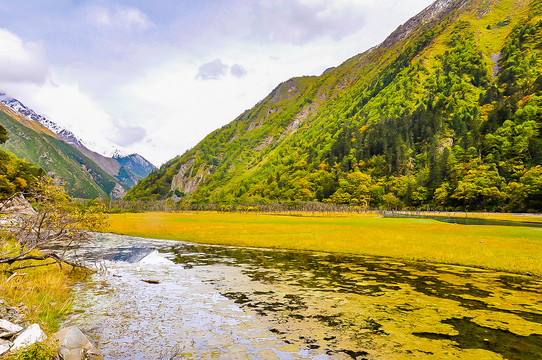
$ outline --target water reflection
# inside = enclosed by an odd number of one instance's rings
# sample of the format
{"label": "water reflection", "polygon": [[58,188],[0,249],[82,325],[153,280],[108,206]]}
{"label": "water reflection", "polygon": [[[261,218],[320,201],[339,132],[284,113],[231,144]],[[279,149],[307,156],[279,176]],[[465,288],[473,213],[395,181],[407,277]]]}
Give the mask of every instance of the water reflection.
{"label": "water reflection", "polygon": [[384,214],[384,217],[395,218],[405,218],[428,219],[454,224],[469,225],[481,225],[504,226],[514,226],[527,227],[542,228],[542,223],[533,221],[524,221],[502,220],[493,219],[473,218],[464,217],[456,216],[437,216],[421,215],[399,214]]}
{"label": "water reflection", "polygon": [[[539,359],[542,355],[542,282],[533,278],[455,266],[396,261],[384,258],[201,245],[100,234],[99,244],[88,254],[106,253],[108,272],[96,275],[96,285],[79,288],[78,305],[84,312],[75,314],[71,321],[84,325],[98,340],[107,357],[117,359],[194,358],[256,359],[327,358],[382,359],[410,358],[461,359]],[[153,279],[160,284],[148,284],[140,280]]]}

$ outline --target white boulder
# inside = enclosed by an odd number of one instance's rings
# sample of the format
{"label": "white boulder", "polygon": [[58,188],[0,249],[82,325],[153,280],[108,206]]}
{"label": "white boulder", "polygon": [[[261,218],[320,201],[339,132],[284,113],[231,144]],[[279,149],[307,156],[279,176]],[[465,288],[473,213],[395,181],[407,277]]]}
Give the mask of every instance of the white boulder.
{"label": "white boulder", "polygon": [[10,342],[5,340],[1,340],[0,345],[0,356],[1,356],[6,353],[10,350],[11,344]]}
{"label": "white boulder", "polygon": [[17,333],[21,332],[24,328],[9,321],[2,319],[0,319],[0,338],[8,338]]}
{"label": "white boulder", "polygon": [[45,333],[41,329],[38,324],[34,324],[30,326],[15,339],[12,346],[10,350],[15,351],[28,347],[38,342],[44,341],[47,337]]}

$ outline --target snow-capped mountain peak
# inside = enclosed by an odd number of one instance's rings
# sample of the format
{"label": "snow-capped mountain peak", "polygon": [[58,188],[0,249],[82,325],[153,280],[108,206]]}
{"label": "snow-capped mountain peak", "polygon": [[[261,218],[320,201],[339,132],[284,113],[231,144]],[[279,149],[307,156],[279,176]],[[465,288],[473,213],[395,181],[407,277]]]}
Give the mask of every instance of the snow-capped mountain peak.
{"label": "snow-capped mountain peak", "polygon": [[10,97],[3,93],[0,93],[0,102],[11,108],[13,110],[27,118],[27,119],[35,121],[46,127],[65,141],[71,144],[82,144],[82,140],[78,138],[69,130],[60,126],[54,122],[50,120],[44,116],[38,114],[31,109],[26,106],[16,99]]}
{"label": "snow-capped mountain peak", "polygon": [[116,158],[123,158],[128,156],[131,154],[129,154],[124,150],[119,148],[115,148],[109,155],[109,157]]}

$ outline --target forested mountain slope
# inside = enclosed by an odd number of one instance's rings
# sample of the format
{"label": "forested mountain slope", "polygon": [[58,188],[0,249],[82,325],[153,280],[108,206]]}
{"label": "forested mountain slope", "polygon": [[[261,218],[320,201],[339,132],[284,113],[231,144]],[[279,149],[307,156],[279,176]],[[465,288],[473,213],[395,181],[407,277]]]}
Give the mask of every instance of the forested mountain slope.
{"label": "forested mountain slope", "polygon": [[212,133],[184,155],[171,160],[128,192],[127,199],[185,198],[198,202],[236,203],[302,201],[319,201],[375,207],[381,206],[392,207],[505,210],[517,211],[542,210],[542,110],[542,2],[527,0],[439,0],[395,31],[383,44],[357,56],[317,77],[295,78],[279,85],[268,97],[227,125]]}
{"label": "forested mountain slope", "polygon": [[[4,151],[0,149],[0,200],[6,199],[15,193],[27,191],[31,184],[44,174],[43,170],[23,160],[19,159],[11,153]],[[5,128],[0,125],[0,144],[4,144],[8,139],[9,137]]]}
{"label": "forested mountain slope", "polygon": [[[9,108],[2,107],[3,110],[12,110],[11,114],[26,126],[31,128],[40,132],[44,130],[50,135],[63,141],[80,152],[97,165],[109,175],[116,179],[119,183],[129,188],[135,185],[137,181],[143,178],[156,169],[154,165],[138,154],[127,155],[123,149],[107,140],[100,139],[109,147],[108,156],[89,149],[84,140],[80,138],[68,129],[60,125],[48,118],[39,114],[18,100],[11,97],[4,93],[0,93],[0,102]],[[117,185],[117,195],[124,195],[123,187]]]}
{"label": "forested mountain slope", "polygon": [[65,181],[67,192],[76,197],[91,199],[98,197],[108,197],[121,189],[121,194],[125,193],[124,189],[109,175],[87,157],[73,147],[61,140],[52,132],[38,123],[22,116],[3,104],[0,104],[0,125],[7,130],[8,140],[0,146],[4,150],[10,151],[20,158],[40,167],[50,175]]}

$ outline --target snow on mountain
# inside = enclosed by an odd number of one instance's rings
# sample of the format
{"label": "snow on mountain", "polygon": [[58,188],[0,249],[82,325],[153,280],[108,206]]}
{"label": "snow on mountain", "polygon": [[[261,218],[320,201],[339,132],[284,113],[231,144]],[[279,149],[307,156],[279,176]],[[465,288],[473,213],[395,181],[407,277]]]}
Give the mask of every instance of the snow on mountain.
{"label": "snow on mountain", "polygon": [[138,154],[130,154],[123,148],[102,137],[94,141],[80,138],[69,129],[60,125],[44,116],[37,113],[16,99],[10,97],[3,93],[0,93],[0,102],[19,114],[31,121],[35,121],[50,130],[62,140],[87,158],[90,162],[81,165],[86,171],[90,173],[88,164],[94,165],[105,172],[100,175],[96,178],[92,178],[100,186],[101,182],[106,175],[111,176],[110,180],[116,184],[112,191],[110,187],[106,191],[111,198],[121,198],[125,193],[127,189],[132,187],[140,180],[156,169],[154,165]]}
{"label": "snow on mountain", "polygon": [[68,129],[59,125],[53,121],[42,115],[38,114],[33,110],[22,103],[18,100],[10,97],[4,93],[0,93],[0,102],[29,119],[38,122],[50,130],[63,140],[69,144],[74,145],[82,146],[103,155],[107,157],[125,157],[129,155],[126,149],[104,138],[100,138],[99,142],[88,139],[83,139]]}
{"label": "snow on mountain", "polygon": [[115,149],[107,155],[108,157],[115,158],[123,158],[128,156],[131,154],[129,154],[124,150],[119,149],[121,148],[117,148]]}
{"label": "snow on mountain", "polygon": [[145,178],[148,174],[157,169],[154,165],[140,155],[138,154],[131,154],[131,155],[119,157],[112,157],[116,160],[122,165],[141,178]]}

